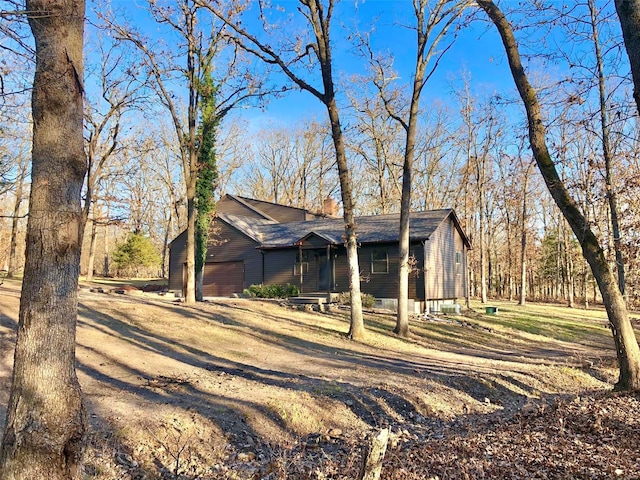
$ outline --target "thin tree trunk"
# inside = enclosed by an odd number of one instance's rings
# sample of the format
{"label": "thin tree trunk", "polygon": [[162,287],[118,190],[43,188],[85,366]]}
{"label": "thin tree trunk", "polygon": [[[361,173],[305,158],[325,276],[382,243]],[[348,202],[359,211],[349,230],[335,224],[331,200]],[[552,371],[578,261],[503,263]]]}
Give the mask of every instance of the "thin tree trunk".
{"label": "thin tree trunk", "polygon": [[91,231],[90,244],[87,269],[86,280],[91,282],[93,278],[96,244],[97,240],[97,227],[96,223],[95,218],[91,220]]}
{"label": "thin tree trunk", "polygon": [[[109,256],[110,252],[109,231],[109,222],[107,222],[104,227],[104,248],[103,271],[103,276],[108,277],[110,273]],[[107,206],[106,218],[109,219],[109,207]]]}
{"label": "thin tree trunk", "polygon": [[619,289],[624,296],[625,292],[625,272],[624,261],[622,251],[616,190],[614,186],[612,168],[613,155],[610,144],[610,136],[608,114],[608,108],[606,100],[606,79],[604,73],[603,61],[602,56],[597,28],[596,8],[594,0],[589,0],[588,4],[591,17],[592,36],[598,72],[598,81],[600,108],[600,119],[602,139],[603,155],[605,163],[605,177],[606,191],[610,213],[610,219],[613,237]]}
{"label": "thin tree trunk", "polygon": [[487,301],[487,272],[486,245],[486,234],[484,210],[484,196],[481,192],[480,197],[480,216],[479,220],[480,224],[479,227],[480,271],[481,302],[486,305]]}
{"label": "thin tree trunk", "polygon": [[82,478],[81,461],[86,424],[82,395],[75,371],[75,339],[79,266],[82,237],[81,191],[86,170],[83,140],[83,32],[85,5],[83,0],[27,0],[26,7],[36,46],[36,71],[32,91],[33,134],[30,212],[27,228],[25,273],[23,282],[11,390],[0,459],[0,479],[31,479],[65,480]]}
{"label": "thin tree trunk", "polygon": [[521,271],[520,288],[519,305],[525,306],[526,302],[527,280],[527,266],[526,257],[527,237],[525,228],[524,223],[525,221],[523,217],[523,229],[521,237]]}
{"label": "thin tree trunk", "polygon": [[196,303],[195,274],[195,232],[196,228],[195,221],[196,218],[194,196],[195,198],[195,186],[189,185],[187,189],[187,230],[185,270],[186,279],[185,298],[185,303],[192,304]]}
{"label": "thin tree trunk", "polygon": [[527,193],[530,168],[533,163],[529,163],[525,172],[522,199],[521,236],[521,271],[520,288],[519,305],[525,306],[526,302],[527,282],[527,264],[526,259],[527,237],[526,227],[527,217],[527,201],[528,191]]}
{"label": "thin tree trunk", "polygon": [[[20,216],[20,210],[23,198],[23,189],[26,172],[26,164],[23,169],[21,164],[18,181],[15,194],[16,195],[13,212],[12,225],[10,243],[9,261],[7,275],[8,278],[12,278],[14,275],[17,268],[16,256],[17,248],[17,239]],[[27,164],[26,158],[20,162]]]}
{"label": "thin tree trunk", "polygon": [[637,32],[640,32],[640,0],[615,0],[615,5],[622,29],[625,46],[628,54],[634,86],[634,98],[636,102],[638,113],[640,113],[640,37]]}
{"label": "thin tree trunk", "polygon": [[563,239],[565,247],[565,258],[566,280],[566,292],[567,306],[570,308],[574,308],[575,304],[575,298],[574,265],[573,261],[569,235],[565,226],[563,229]]}
{"label": "thin tree trunk", "polygon": [[163,244],[162,263],[162,278],[168,278],[167,269],[167,263],[169,255],[169,247],[170,243],[169,239],[173,237],[173,225],[174,221],[173,216],[172,209],[171,206],[168,210],[169,217],[167,221],[167,226],[166,226]]}
{"label": "thin tree trunk", "polygon": [[485,11],[497,28],[501,36],[515,82],[527,112],[530,142],[534,156],[549,191],[571,227],[582,248],[583,254],[590,266],[602,296],[615,343],[620,375],[615,389],[640,391],[640,349],[630,322],[624,299],[618,287],[617,282],[609,267],[606,257],[587,221],[559,177],[546,143],[546,133],[540,108],[535,90],[529,82],[521,62],[517,44],[510,25],[498,7],[490,0],[477,0],[478,5]]}

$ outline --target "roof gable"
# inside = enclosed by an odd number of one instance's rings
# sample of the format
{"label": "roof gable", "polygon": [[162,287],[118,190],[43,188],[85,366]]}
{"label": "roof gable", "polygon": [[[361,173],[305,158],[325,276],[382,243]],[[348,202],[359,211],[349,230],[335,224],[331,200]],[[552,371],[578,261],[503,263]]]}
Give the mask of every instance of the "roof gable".
{"label": "roof gable", "polygon": [[260,200],[234,195],[227,194],[226,196],[254,211],[259,213],[264,217],[279,222],[303,221],[319,217],[307,209]]}

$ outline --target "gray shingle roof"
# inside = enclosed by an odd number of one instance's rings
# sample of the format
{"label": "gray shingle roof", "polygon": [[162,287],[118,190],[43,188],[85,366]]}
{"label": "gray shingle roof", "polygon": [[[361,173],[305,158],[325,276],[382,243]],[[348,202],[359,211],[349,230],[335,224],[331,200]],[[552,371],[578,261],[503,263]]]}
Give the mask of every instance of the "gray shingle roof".
{"label": "gray shingle roof", "polygon": [[[312,234],[318,235],[330,244],[344,244],[344,219],[322,219],[285,223],[277,223],[265,220],[259,220],[219,213],[220,218],[257,242],[261,248],[276,248],[293,246],[300,240]],[[395,214],[361,217],[356,218],[356,234],[359,243],[378,243],[398,241],[400,214]],[[410,215],[410,238],[415,241],[428,239],[443,221],[452,214],[459,226],[457,218],[452,208],[422,212],[415,212]]]}

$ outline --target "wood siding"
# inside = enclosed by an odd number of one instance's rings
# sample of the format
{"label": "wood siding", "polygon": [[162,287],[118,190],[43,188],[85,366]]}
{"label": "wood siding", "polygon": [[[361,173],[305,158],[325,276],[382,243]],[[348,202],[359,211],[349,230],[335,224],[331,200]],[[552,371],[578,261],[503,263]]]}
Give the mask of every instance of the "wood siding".
{"label": "wood siding", "polygon": [[[394,243],[387,244],[370,244],[362,245],[358,250],[358,259],[361,278],[361,291],[377,298],[397,298],[398,284],[398,245]],[[346,250],[343,246],[333,251],[335,272],[333,276],[335,280],[332,290],[338,292],[345,292],[349,290],[348,264]],[[411,275],[409,281],[409,297],[418,300],[424,300],[423,276],[421,270],[423,256],[421,243],[412,243],[411,252],[416,258],[419,271],[416,275]],[[383,248],[387,250],[389,266],[388,273],[371,273],[371,256],[373,249]]]}
{"label": "wood siding", "polygon": [[[257,243],[223,221],[218,220],[213,222],[207,252],[206,263],[233,262],[244,262],[244,273],[243,288],[256,284],[262,283],[262,255],[257,248]],[[170,253],[169,291],[181,291],[183,287],[183,270],[186,259],[186,232],[182,232],[172,243]]]}
{"label": "wood siding", "polygon": [[[425,265],[426,273],[426,295],[428,300],[443,299],[453,299],[465,297],[466,250],[462,238],[452,220],[450,218],[443,222],[426,243],[426,261]],[[456,252],[460,253],[460,265],[456,266]]]}
{"label": "wood siding", "polygon": [[168,289],[171,291],[182,291],[183,287],[183,275],[184,265],[186,262],[186,244],[187,232],[184,231],[174,239],[170,245],[169,266],[169,274]]}
{"label": "wood siding", "polygon": [[290,249],[266,250],[263,252],[264,257],[264,285],[284,285],[289,283],[300,287],[299,275],[294,275],[294,267],[296,260],[297,249]]}
{"label": "wood siding", "polygon": [[[303,293],[322,291],[344,292],[349,290],[348,264],[344,245],[332,245],[327,263],[327,241],[322,237],[311,233],[304,241],[302,247],[307,253],[307,266],[302,278],[295,266],[299,247],[259,250],[257,242],[218,218],[212,225],[206,263],[241,262],[243,274],[242,287],[246,288],[253,284],[293,284],[299,287]],[[466,298],[467,288],[467,246],[453,216],[448,215],[425,243],[412,241],[411,254],[415,258],[417,271],[409,276],[409,298],[422,301]],[[396,298],[398,288],[398,243],[390,241],[386,243],[364,243],[358,250],[362,292],[370,294],[377,298]],[[268,216],[282,222],[303,220],[307,214],[304,210],[231,196],[226,196],[218,202],[218,212],[254,218],[265,218],[246,204],[263,211]],[[169,290],[182,291],[186,243],[186,232],[182,232],[171,244],[169,264]],[[388,257],[388,271],[384,273],[372,273],[372,252],[376,249],[385,249]],[[237,264],[234,268],[233,290],[238,290],[237,272],[241,270]],[[217,272],[210,275],[218,283],[222,277]],[[460,263],[456,265],[456,253],[459,253]]]}

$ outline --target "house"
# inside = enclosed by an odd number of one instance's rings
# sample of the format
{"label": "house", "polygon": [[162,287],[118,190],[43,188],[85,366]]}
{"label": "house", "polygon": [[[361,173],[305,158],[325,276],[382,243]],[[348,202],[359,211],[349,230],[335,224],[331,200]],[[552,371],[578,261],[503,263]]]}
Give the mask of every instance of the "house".
{"label": "house", "polygon": [[[348,272],[343,219],[335,216],[335,203],[325,203],[325,213],[313,213],[307,210],[226,194],[216,205],[216,217],[212,224],[203,279],[203,296],[227,296],[240,293],[251,284],[296,284],[302,293],[319,292],[341,292],[349,290]],[[409,280],[409,298],[413,311],[424,311],[425,307],[436,309],[443,303],[449,303],[468,297],[467,253],[471,246],[454,211],[450,208],[410,214],[410,247],[412,270]],[[399,214],[360,217],[356,218],[356,227],[362,291],[389,305],[397,296],[399,243]],[[172,242],[170,252],[169,289],[180,292],[184,287],[183,275],[185,260],[186,231]]]}

